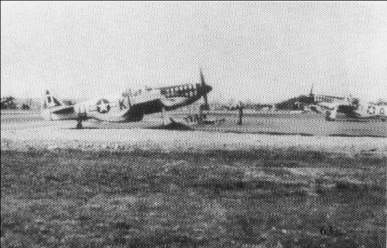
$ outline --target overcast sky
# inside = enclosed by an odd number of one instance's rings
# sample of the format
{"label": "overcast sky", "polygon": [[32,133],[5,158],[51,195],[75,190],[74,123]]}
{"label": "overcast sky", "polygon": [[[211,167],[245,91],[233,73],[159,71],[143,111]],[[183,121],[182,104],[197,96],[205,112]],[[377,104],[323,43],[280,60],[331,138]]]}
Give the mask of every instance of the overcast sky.
{"label": "overcast sky", "polygon": [[313,83],[316,93],[339,95],[352,95],[372,100],[387,97],[387,2],[377,2],[162,2],[1,2],[1,96],[11,94],[19,97],[40,96],[44,88],[50,88],[61,97],[83,98],[118,92],[122,89],[140,85],[157,86],[199,81],[199,67],[203,68],[207,83],[215,87],[209,98],[232,98],[244,100],[249,99],[261,102],[272,102],[307,93]]}

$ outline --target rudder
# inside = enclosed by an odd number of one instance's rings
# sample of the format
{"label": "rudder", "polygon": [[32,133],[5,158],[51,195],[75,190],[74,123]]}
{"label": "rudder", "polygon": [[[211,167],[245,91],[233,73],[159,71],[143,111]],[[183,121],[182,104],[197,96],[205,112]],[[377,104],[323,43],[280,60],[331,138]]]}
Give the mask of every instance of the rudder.
{"label": "rudder", "polygon": [[53,107],[64,106],[64,104],[58,99],[51,94],[49,90],[46,90],[43,98],[42,105],[42,109],[48,109]]}

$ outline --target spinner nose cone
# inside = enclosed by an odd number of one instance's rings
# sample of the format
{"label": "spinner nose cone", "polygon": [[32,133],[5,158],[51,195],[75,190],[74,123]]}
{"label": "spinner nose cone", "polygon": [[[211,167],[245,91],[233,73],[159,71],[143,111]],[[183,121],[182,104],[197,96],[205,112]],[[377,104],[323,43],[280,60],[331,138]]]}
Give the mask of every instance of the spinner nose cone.
{"label": "spinner nose cone", "polygon": [[212,91],[212,87],[208,85],[205,85],[205,92],[207,93],[211,91]]}

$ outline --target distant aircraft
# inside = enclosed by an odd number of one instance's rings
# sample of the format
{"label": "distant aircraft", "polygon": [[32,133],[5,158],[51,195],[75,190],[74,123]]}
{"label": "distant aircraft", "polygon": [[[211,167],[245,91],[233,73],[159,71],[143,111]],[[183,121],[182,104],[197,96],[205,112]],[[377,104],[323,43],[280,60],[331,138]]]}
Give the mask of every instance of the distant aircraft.
{"label": "distant aircraft", "polygon": [[313,94],[313,85],[309,95],[309,101],[304,105],[304,109],[320,113],[326,112],[326,120],[333,121],[337,119],[337,113],[343,113],[346,117],[354,119],[359,119],[370,120],[372,119],[385,121],[387,119],[386,114],[387,108],[387,104],[384,102],[374,103],[361,101],[357,98],[353,98],[352,96],[347,97],[343,97],[324,95]]}
{"label": "distant aircraft", "polygon": [[387,109],[387,104],[383,103],[379,103],[363,102],[359,101],[359,99],[355,98],[353,99],[349,99],[345,104],[341,103],[338,103],[332,108],[326,112],[326,120],[331,121],[335,121],[338,113],[343,113],[346,117],[350,118],[368,120],[377,120],[386,121],[387,119],[386,113]]}
{"label": "distant aircraft", "polygon": [[77,120],[77,128],[82,128],[82,121],[90,119],[111,122],[134,122],[141,121],[144,115],[172,110],[191,104],[203,97],[204,103],[200,108],[208,110],[207,94],[212,90],[212,87],[206,84],[202,71],[200,69],[200,83],[192,84],[183,84],[179,85],[155,88],[144,88],[133,92],[130,90],[124,92],[120,95],[104,96],[71,105],[67,105],[62,101],[51,95],[50,91],[46,90],[42,105],[42,117],[46,120]]}

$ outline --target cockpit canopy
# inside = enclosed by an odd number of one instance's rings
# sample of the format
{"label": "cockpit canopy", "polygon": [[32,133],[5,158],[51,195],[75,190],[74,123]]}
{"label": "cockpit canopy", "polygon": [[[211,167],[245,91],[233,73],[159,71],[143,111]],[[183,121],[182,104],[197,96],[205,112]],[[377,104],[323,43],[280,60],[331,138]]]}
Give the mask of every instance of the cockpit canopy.
{"label": "cockpit canopy", "polygon": [[146,92],[149,92],[153,90],[153,88],[145,86],[146,87],[140,88],[135,88],[137,89],[130,88],[126,89],[122,92],[122,96],[124,97],[131,96],[129,97],[136,96],[140,95]]}

